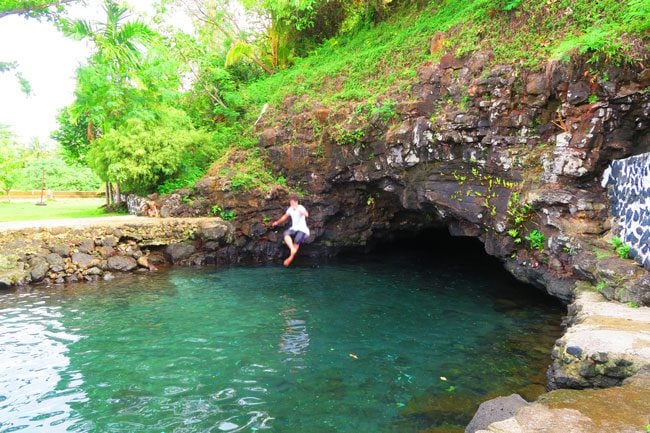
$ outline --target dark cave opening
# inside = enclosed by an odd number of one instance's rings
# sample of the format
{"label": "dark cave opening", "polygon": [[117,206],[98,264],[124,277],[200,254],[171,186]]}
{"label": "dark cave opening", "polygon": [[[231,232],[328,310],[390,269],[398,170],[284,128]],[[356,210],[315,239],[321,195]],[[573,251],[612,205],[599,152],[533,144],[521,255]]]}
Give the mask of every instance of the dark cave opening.
{"label": "dark cave opening", "polygon": [[362,248],[352,248],[341,251],[334,259],[338,262],[352,263],[377,262],[385,262],[406,258],[424,268],[440,269],[476,275],[491,282],[489,289],[496,296],[506,298],[518,304],[534,303],[538,302],[562,308],[561,301],[535,286],[520,281],[507,271],[500,260],[486,253],[483,244],[478,238],[453,236],[449,232],[447,228],[428,227],[417,231],[407,230],[392,231],[374,239]]}

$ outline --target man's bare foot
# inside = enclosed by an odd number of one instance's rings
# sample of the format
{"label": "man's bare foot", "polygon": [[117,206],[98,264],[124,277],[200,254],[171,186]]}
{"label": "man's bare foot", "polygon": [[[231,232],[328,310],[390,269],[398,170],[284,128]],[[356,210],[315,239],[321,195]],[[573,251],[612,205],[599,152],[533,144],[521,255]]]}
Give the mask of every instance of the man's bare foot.
{"label": "man's bare foot", "polygon": [[291,266],[290,265],[295,257],[295,254],[291,254],[287,259],[285,259],[283,263],[285,267]]}

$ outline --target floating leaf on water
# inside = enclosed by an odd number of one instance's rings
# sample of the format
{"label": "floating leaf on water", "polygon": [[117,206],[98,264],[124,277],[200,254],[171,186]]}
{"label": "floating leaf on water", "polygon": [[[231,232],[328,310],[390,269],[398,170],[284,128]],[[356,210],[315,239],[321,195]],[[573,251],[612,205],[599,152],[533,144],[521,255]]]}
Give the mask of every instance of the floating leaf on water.
{"label": "floating leaf on water", "polygon": [[443,376],[440,376],[440,380],[445,381],[447,381],[447,378]]}
{"label": "floating leaf on water", "polygon": [[351,353],[350,352],[349,356],[354,359],[358,359],[358,355]]}

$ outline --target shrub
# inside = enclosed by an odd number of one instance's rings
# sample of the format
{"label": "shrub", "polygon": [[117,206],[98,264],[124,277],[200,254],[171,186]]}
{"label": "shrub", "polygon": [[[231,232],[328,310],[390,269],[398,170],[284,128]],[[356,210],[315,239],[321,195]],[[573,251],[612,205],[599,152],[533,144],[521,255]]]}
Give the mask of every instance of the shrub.
{"label": "shrub", "polygon": [[535,249],[543,252],[546,240],[546,236],[538,230],[532,230],[525,238],[528,242],[531,248]]}
{"label": "shrub", "polygon": [[623,242],[619,237],[615,236],[610,240],[610,242],[612,249],[620,258],[624,259],[628,258],[631,247]]}

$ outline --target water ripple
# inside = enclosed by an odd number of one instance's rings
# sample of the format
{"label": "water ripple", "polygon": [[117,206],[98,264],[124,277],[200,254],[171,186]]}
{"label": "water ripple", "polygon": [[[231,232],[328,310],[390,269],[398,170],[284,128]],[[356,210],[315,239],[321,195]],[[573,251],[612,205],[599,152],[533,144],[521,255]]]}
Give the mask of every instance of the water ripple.
{"label": "water ripple", "polygon": [[[455,281],[432,281],[436,272],[419,270],[409,263],[396,266],[383,263],[376,266],[323,266],[317,269],[235,268],[214,272],[189,268],[113,282],[25,292],[0,292],[0,433],[19,431],[42,433],[79,432],[217,433],[268,430],[285,432],[318,433],[334,431],[343,433],[388,432],[412,433],[430,428],[421,421],[433,419],[429,413],[411,417],[401,414],[411,401],[431,401],[448,395],[450,385],[469,402],[496,391],[506,383],[513,387],[530,384],[530,354],[517,349],[515,356],[496,339],[514,331],[534,333],[538,323],[556,316],[530,302],[512,317],[493,311],[491,296],[484,293],[485,278],[469,274],[454,275]],[[449,378],[441,386],[439,376]]]}

